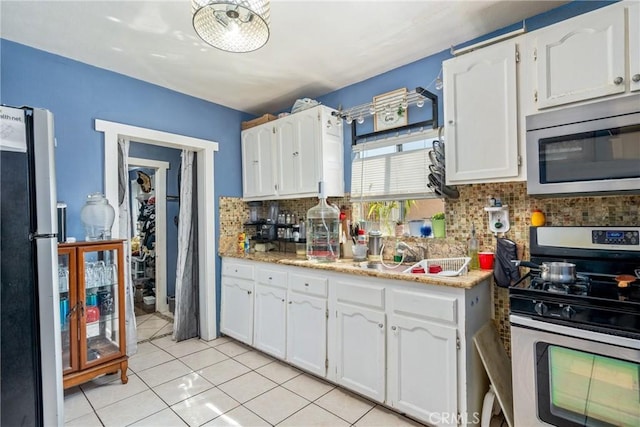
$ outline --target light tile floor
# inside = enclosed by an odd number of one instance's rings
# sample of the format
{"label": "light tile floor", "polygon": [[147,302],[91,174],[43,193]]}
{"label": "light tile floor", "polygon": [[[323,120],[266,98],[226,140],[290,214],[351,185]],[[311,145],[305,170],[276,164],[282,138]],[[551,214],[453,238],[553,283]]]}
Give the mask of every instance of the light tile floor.
{"label": "light tile floor", "polygon": [[172,334],[173,330],[173,317],[171,313],[160,313],[156,312],[156,313],[136,315],[136,330],[138,337],[137,341],[142,342]]}
{"label": "light tile floor", "polygon": [[[275,360],[271,357],[228,338],[221,338],[208,342],[194,339],[176,343],[170,335],[157,338],[164,325],[146,341],[138,344],[138,353],[129,359],[128,384],[122,385],[117,374],[105,376],[65,391],[65,425],[72,426],[242,426],[419,426],[422,425],[376,404]],[[139,328],[154,318],[150,317],[139,324]]]}

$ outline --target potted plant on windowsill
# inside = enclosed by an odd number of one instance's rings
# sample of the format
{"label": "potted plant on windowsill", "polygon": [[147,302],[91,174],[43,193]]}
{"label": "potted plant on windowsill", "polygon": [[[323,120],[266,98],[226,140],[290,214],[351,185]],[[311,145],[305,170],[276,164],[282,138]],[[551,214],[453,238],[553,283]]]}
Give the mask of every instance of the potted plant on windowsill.
{"label": "potted plant on windowsill", "polygon": [[393,231],[391,219],[392,210],[397,209],[397,201],[377,201],[370,203],[367,217],[370,221],[377,222],[380,231],[384,231],[386,235],[390,235]]}
{"label": "potted plant on windowsill", "polygon": [[433,215],[431,219],[433,233],[435,238],[444,238],[446,234],[445,229],[445,215],[442,211]]}

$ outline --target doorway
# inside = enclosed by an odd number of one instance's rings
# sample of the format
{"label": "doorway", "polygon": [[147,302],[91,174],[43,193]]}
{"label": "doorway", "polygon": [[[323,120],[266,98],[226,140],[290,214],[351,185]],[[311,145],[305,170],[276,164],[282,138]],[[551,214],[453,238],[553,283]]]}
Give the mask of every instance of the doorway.
{"label": "doorway", "polygon": [[136,315],[157,312],[165,314],[171,311],[167,300],[174,294],[168,292],[168,275],[172,272],[168,255],[167,220],[167,171],[172,165],[168,162],[135,157],[128,157],[129,173],[130,207],[132,228],[131,255],[131,274],[135,289],[134,302]]}
{"label": "doorway", "polygon": [[[198,164],[197,173],[197,188],[199,228],[199,235],[203,237],[198,240],[199,269],[198,273],[200,286],[199,291],[199,323],[200,339],[211,340],[217,337],[217,301],[215,273],[216,269],[215,260],[215,233],[214,154],[218,149],[218,143],[212,141],[101,120],[96,120],[95,125],[96,130],[104,133],[105,155],[105,196],[118,201],[118,139],[166,147],[191,150],[195,152]],[[117,221],[112,228],[112,236],[126,236],[126,231],[121,231]]]}

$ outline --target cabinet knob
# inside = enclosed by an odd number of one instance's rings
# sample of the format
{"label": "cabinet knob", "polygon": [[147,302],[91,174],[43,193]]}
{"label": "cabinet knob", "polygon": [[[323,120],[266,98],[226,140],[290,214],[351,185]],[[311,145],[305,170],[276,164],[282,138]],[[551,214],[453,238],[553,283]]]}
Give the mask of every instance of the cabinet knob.
{"label": "cabinet knob", "polygon": [[632,80],[635,82],[639,82],[640,80],[640,74],[635,74],[632,76]]}
{"label": "cabinet knob", "polygon": [[273,280],[272,277],[268,277],[268,280],[271,280],[269,281]]}
{"label": "cabinet knob", "polygon": [[448,124],[452,125],[454,123],[453,120],[449,120],[448,123]]}
{"label": "cabinet knob", "polygon": [[252,291],[247,291],[248,295],[252,294]]}
{"label": "cabinet knob", "polygon": [[280,300],[283,302],[285,302],[285,299]]}
{"label": "cabinet knob", "polygon": [[396,326],[392,326],[391,329],[392,330],[394,331],[398,328]]}
{"label": "cabinet knob", "polygon": [[622,84],[624,80],[623,79],[622,77],[616,77],[614,80],[614,84],[617,85],[618,85]]}
{"label": "cabinet knob", "polygon": [[292,301],[289,301],[288,304],[292,304]]}
{"label": "cabinet knob", "polygon": [[299,151],[298,153],[297,151],[293,153],[293,156],[298,156],[299,155]]}
{"label": "cabinet knob", "polygon": [[305,283],[304,286],[307,287],[310,285],[307,283]]}
{"label": "cabinet knob", "polygon": [[383,328],[385,326],[381,323],[378,324],[379,328]]}

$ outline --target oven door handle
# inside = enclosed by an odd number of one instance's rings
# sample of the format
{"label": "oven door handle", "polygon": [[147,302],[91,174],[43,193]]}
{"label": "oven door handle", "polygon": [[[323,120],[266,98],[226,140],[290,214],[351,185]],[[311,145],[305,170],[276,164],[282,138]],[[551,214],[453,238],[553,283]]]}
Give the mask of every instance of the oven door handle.
{"label": "oven door handle", "polygon": [[509,318],[512,326],[539,330],[554,334],[561,334],[569,337],[580,338],[596,342],[609,344],[611,345],[633,349],[640,350],[640,340],[636,340],[629,338],[609,334],[601,333],[575,327],[568,327],[563,325],[535,320],[527,317],[511,314]]}

